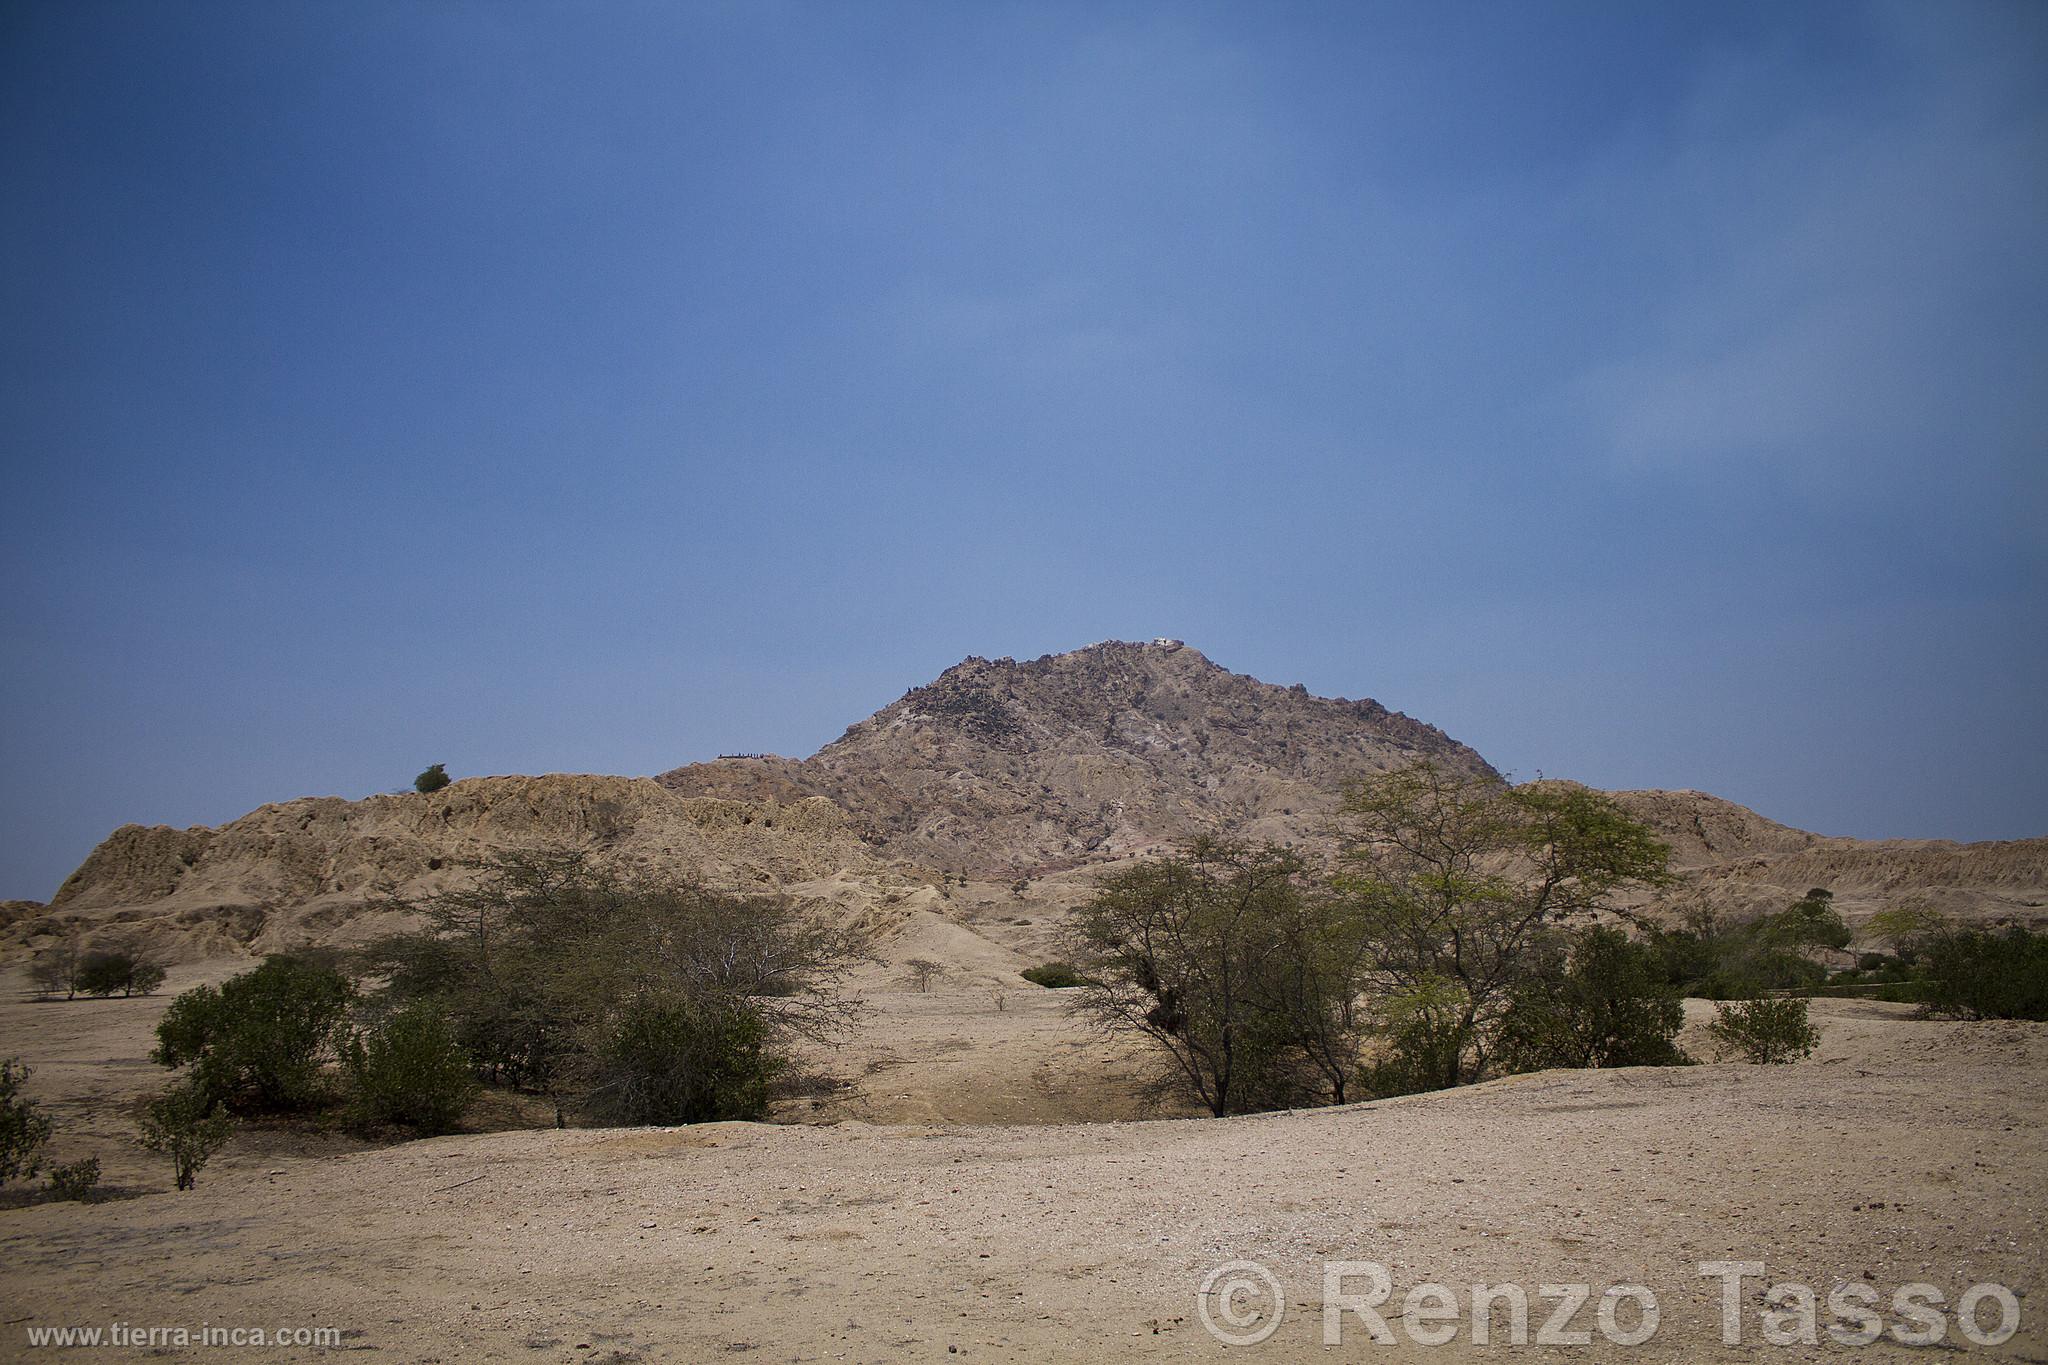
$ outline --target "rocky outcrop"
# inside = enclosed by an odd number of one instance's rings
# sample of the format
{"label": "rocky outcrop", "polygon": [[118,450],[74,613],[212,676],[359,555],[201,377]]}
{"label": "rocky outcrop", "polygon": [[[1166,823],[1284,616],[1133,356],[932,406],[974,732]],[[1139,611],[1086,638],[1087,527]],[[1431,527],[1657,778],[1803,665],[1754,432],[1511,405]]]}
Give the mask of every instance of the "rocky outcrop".
{"label": "rocky outcrop", "polygon": [[672,770],[658,780],[675,790],[696,793],[798,790],[831,798],[889,855],[924,865],[996,878],[1145,853],[1205,832],[1303,843],[1318,839],[1346,782],[1424,757],[1470,772],[1493,772],[1480,755],[1431,726],[1368,700],[1329,699],[1229,672],[1176,640],[1145,643],[1108,642],[1030,661],[970,658],[868,718],[809,759],[729,759]]}

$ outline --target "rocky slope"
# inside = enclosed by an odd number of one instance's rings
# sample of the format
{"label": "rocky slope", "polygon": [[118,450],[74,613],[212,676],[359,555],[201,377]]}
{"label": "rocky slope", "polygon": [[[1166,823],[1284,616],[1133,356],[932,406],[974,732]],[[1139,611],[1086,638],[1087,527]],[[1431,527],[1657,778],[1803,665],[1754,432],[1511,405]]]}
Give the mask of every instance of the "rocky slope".
{"label": "rocky slope", "polygon": [[1178,641],[1147,643],[1108,642],[1027,662],[970,658],[856,725],[810,759],[740,758],[678,768],[657,779],[678,792],[761,797],[808,793],[832,798],[889,855],[918,864],[988,877],[1010,877],[1142,853],[1210,831],[1252,838],[1311,842],[1320,833],[1345,782],[1424,757],[1472,773],[1493,771],[1477,753],[1435,728],[1368,700],[1327,699],[1229,672]]}

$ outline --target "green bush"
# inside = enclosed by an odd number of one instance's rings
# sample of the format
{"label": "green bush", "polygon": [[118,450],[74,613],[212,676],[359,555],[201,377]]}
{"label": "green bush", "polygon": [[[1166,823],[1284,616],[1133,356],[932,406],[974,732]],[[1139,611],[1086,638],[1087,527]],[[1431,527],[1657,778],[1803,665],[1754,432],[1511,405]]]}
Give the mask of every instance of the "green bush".
{"label": "green bush", "polygon": [[49,1173],[46,1189],[51,1199],[59,1201],[96,1202],[99,1197],[100,1164],[97,1156],[88,1156],[78,1161],[55,1167]]}
{"label": "green bush", "polygon": [[457,1041],[443,1012],[429,1005],[419,1004],[401,1010],[372,1032],[350,1038],[343,1054],[354,1108],[363,1121],[398,1125],[428,1136],[453,1131],[478,1088],[471,1059]]}
{"label": "green bush", "polygon": [[161,984],[166,974],[161,966],[126,951],[95,951],[85,955],[78,964],[73,980],[76,989],[86,994],[103,998],[118,993],[125,996],[152,994]]}
{"label": "green bush", "polygon": [[1054,989],[1068,988],[1089,985],[1088,978],[1068,962],[1049,962],[1025,969],[1020,974],[1023,979],[1045,988]]}
{"label": "green bush", "polygon": [[414,784],[415,790],[421,793],[430,793],[444,788],[450,784],[452,780],[446,771],[444,764],[436,763],[420,773],[415,779]]}
{"label": "green bush", "polygon": [[1921,951],[1926,979],[1925,1007],[1928,1014],[1961,1019],[2010,1019],[2048,1021],[2048,935],[2016,927],[2002,932],[1979,929],[1954,929],[1935,932],[1923,941]]}
{"label": "green bush", "polygon": [[15,1057],[0,1061],[0,1184],[15,1179],[31,1179],[40,1172],[42,1151],[51,1134],[51,1124],[36,1102],[20,1092],[33,1071]]}
{"label": "green bush", "polygon": [[1691,1061],[1674,1043],[1684,1021],[1682,1000],[1661,979],[1654,953],[1613,928],[1596,927],[1577,932],[1557,946],[1533,974],[1512,993],[1494,1048],[1500,1070],[1520,1072],[1556,1067],[1570,1068],[1683,1065]]}
{"label": "green bush", "polygon": [[152,1060],[167,1067],[191,1066],[193,1081],[211,1097],[245,1110],[286,1110],[306,1107],[321,1096],[321,1068],[331,1054],[355,992],[349,981],[334,969],[287,956],[272,956],[257,969],[233,978],[218,988],[202,987],[178,995],[159,1023]]}
{"label": "green bush", "polygon": [[178,1190],[193,1189],[197,1173],[231,1137],[233,1124],[223,1104],[203,1087],[196,1078],[190,1077],[151,1100],[139,1125],[142,1146],[171,1157]]}
{"label": "green bush", "polygon": [[1715,1018],[1708,1026],[1708,1032],[1715,1041],[1723,1058],[1738,1056],[1757,1064],[1781,1064],[1809,1055],[1820,1041],[1818,1032],[1809,1021],[1807,999],[1791,998],[1757,999],[1718,1004]]}
{"label": "green bush", "polygon": [[727,999],[697,999],[684,996],[670,999],[645,998],[631,1002],[620,1012],[603,1050],[592,1060],[596,1070],[589,1093],[590,1108],[600,1122],[618,1125],[677,1125],[711,1121],[759,1119],[767,1112],[767,1086],[783,1065],[768,1047],[769,1029],[761,1015],[743,1002]]}

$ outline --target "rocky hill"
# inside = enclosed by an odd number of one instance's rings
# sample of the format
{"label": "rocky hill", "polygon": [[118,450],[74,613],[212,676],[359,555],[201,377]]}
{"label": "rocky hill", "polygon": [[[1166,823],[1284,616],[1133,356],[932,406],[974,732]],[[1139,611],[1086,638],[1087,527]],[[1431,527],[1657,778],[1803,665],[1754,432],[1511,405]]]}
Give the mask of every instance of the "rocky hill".
{"label": "rocky hill", "polygon": [[[1329,821],[1347,781],[1423,758],[1476,774],[1493,771],[1477,753],[1435,728],[1368,700],[1328,699],[1232,673],[1178,642],[1108,643],[1029,661],[970,658],[859,723],[810,758],[730,757],[671,770],[657,779],[564,775],[467,779],[430,795],[303,799],[263,807],[221,828],[122,827],[96,848],[47,905],[0,903],[0,954],[45,948],[69,937],[148,948],[169,961],[358,940],[393,923],[384,901],[450,886],[474,859],[513,849],[580,847],[624,867],[727,886],[787,891],[882,921],[987,937],[1008,953],[1044,953],[1063,910],[1088,896],[1096,869],[1212,832],[1330,849]],[[1689,894],[1737,912],[1788,904],[1810,886],[1827,886],[1852,919],[1913,897],[1962,917],[2048,921],[2048,838],[1987,844],[1834,839],[1791,828],[1702,792],[1634,791],[1615,796],[1671,843]],[[981,886],[941,891],[942,874],[968,874]],[[1028,902],[1009,884],[1031,877]]]}
{"label": "rocky hill", "polygon": [[913,863],[987,877],[1017,876],[1143,853],[1207,832],[1301,842],[1318,837],[1345,782],[1425,757],[1475,774],[1493,771],[1480,755],[1435,728],[1369,700],[1328,699],[1232,673],[1176,640],[1147,643],[1107,642],[1030,661],[970,658],[857,724],[810,759],[734,758],[676,769],[657,779],[680,793],[784,799],[810,793],[837,802],[887,855]]}

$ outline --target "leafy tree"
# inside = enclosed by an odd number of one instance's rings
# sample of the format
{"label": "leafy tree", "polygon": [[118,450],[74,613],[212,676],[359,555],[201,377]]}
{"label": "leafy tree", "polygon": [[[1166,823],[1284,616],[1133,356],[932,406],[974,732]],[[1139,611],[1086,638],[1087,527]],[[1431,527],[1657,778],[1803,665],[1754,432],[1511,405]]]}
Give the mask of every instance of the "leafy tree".
{"label": "leafy tree", "polygon": [[1470,997],[1458,983],[1442,976],[1426,976],[1379,998],[1374,1009],[1374,1032],[1381,1044],[1377,1055],[1361,1069],[1361,1082],[1368,1093],[1381,1098],[1444,1089],[1445,1077],[1458,1068],[1470,1035]]}
{"label": "leafy tree", "polygon": [[922,994],[929,991],[931,981],[946,970],[943,964],[931,959],[919,957],[906,960],[905,965],[913,983]]}
{"label": "leafy tree", "polygon": [[1950,927],[1947,918],[1916,897],[1872,915],[1864,927],[1869,938],[1888,945],[1894,955],[1904,961],[1913,961],[1926,940]]}
{"label": "leafy tree", "polygon": [[1558,1067],[1576,1068],[1683,1064],[1690,1060],[1674,1043],[1684,1021],[1682,1001],[1662,979],[1654,954],[1614,928],[1592,927],[1546,941],[1539,965],[1514,989],[1497,1044],[1500,1069],[1512,1072]]}
{"label": "leafy tree", "polygon": [[422,793],[431,793],[450,785],[452,780],[441,763],[435,763],[419,774],[414,781],[415,791]]}
{"label": "leafy tree", "polygon": [[1782,1064],[1811,1054],[1820,1036],[1809,1020],[1807,999],[1790,997],[1777,999],[1765,998],[1720,1003],[1715,1018],[1708,1026],[1709,1035],[1715,1040],[1723,1057],[1739,1056],[1758,1064]]}
{"label": "leafy tree", "polygon": [[355,993],[351,982],[336,969],[291,956],[279,955],[217,987],[201,987],[179,994],[159,1022],[153,1060],[167,1067],[191,1066],[193,1083],[208,1096],[248,1110],[286,1110],[305,1107],[319,1097],[321,1069],[332,1056]]}
{"label": "leafy tree", "polygon": [[1485,1073],[1511,995],[1532,967],[1535,942],[1546,928],[1597,908],[1623,887],[1666,884],[1668,848],[1610,799],[1585,788],[1553,784],[1513,787],[1494,777],[1468,775],[1423,762],[1376,776],[1350,792],[1342,807],[1347,834],[1346,871],[1337,884],[1355,903],[1366,969],[1380,1003],[1382,1029],[1428,1045],[1413,1054],[1407,1068],[1433,1067],[1433,1074],[1405,1076],[1441,1088],[1467,1083]]}
{"label": "leafy tree", "polygon": [[1286,850],[1198,840],[1184,855],[1146,863],[1106,878],[1095,898],[1079,910],[1070,927],[1070,956],[1086,979],[1080,1007],[1108,1029],[1137,1032],[1161,1048],[1192,1093],[1216,1115],[1283,1107],[1312,1093],[1311,1066],[1299,1045],[1300,1027],[1283,1009],[1286,939],[1283,928],[1307,893],[1301,860]]}
{"label": "leafy tree", "polygon": [[1683,913],[1677,926],[1649,926],[1649,940],[1666,980],[1686,993],[1716,1000],[1750,998],[1768,990],[1812,989],[1826,981],[1827,973],[1814,956],[1819,950],[1847,948],[1852,933],[1824,890],[1816,889],[1787,909],[1740,920],[1727,918],[1699,902]]}
{"label": "leafy tree", "polygon": [[86,954],[78,964],[74,978],[77,990],[98,997],[106,997],[118,992],[125,997],[151,994],[160,986],[165,976],[164,968],[131,952],[123,951],[98,951]]}
{"label": "leafy tree", "polygon": [[223,1104],[206,1090],[197,1077],[188,1077],[151,1100],[139,1124],[142,1146],[171,1157],[177,1189],[188,1190],[195,1186],[196,1174],[231,1137],[234,1125]]}
{"label": "leafy tree", "polygon": [[394,1124],[427,1136],[454,1131],[478,1087],[471,1059],[456,1039],[442,1011],[426,1001],[401,1008],[377,1028],[353,1034],[343,1047],[343,1063],[349,1079],[353,1106],[363,1121]]}
{"label": "leafy tree", "polygon": [[0,1059],[0,1184],[16,1179],[31,1179],[42,1170],[42,1152],[51,1134],[52,1126],[37,1102],[21,1093],[33,1070],[16,1058]]}

